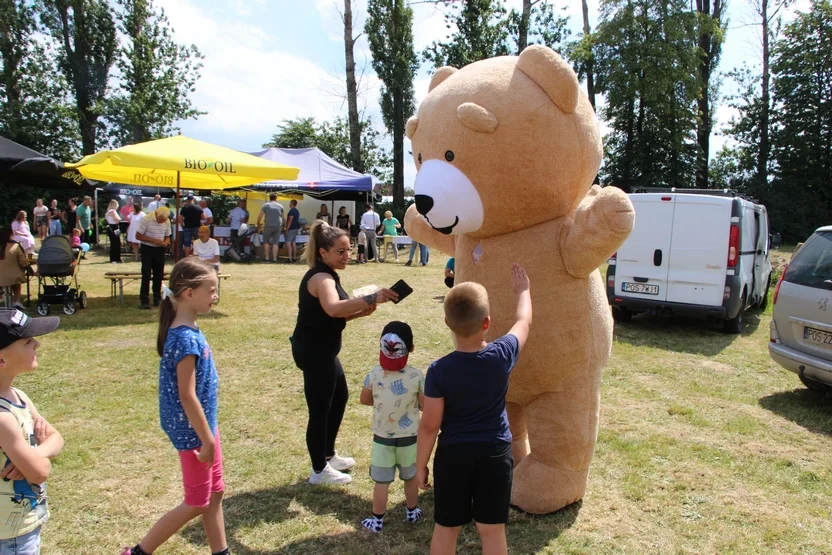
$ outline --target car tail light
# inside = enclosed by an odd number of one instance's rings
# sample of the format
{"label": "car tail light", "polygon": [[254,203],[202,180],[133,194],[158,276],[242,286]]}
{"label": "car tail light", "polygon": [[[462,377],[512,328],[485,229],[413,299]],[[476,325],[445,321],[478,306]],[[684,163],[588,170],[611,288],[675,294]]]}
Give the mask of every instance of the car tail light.
{"label": "car tail light", "polygon": [[612,255],[608,260],[608,265],[616,265],[617,257],[617,252],[616,252],[612,254]]}
{"label": "car tail light", "polygon": [[607,285],[610,289],[615,287],[615,274],[609,274],[607,277]]}
{"label": "car tail light", "polygon": [[788,263],[784,268],[776,285],[773,296],[772,304],[776,304],[778,297],[780,288],[787,270],[788,268]]}
{"label": "car tail light", "polygon": [[775,344],[780,342],[779,333],[778,333],[775,321],[772,319],[770,323],[770,343],[775,343]]}
{"label": "car tail light", "polygon": [[727,266],[730,268],[736,267],[739,255],[739,226],[733,223],[730,228],[729,246]]}
{"label": "car tail light", "polygon": [[724,288],[723,299],[724,301],[730,298],[731,291],[731,287],[726,285]]}

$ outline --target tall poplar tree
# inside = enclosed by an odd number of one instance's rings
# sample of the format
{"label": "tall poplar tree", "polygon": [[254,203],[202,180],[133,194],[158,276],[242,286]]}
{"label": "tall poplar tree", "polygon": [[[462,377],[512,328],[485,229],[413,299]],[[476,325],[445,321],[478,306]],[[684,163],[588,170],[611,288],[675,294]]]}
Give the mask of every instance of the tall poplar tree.
{"label": "tall poplar tree", "polygon": [[404,138],[406,121],[416,111],[413,81],[419,66],[418,59],[414,49],[412,28],[413,16],[411,8],[406,5],[404,0],[370,0],[368,4],[368,16],[365,28],[373,58],[372,66],[382,82],[380,103],[384,123],[393,140],[393,204],[400,208],[404,206]]}

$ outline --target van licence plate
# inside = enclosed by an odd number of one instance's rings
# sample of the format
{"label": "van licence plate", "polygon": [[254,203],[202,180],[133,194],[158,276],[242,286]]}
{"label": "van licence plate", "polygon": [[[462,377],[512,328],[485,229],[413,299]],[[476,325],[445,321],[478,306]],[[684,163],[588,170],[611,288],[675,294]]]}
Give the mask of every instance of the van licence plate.
{"label": "van licence plate", "polygon": [[622,291],[625,292],[645,294],[652,295],[659,295],[659,285],[653,285],[637,283],[631,283],[623,282],[622,285]]}
{"label": "van licence plate", "polygon": [[804,327],[804,338],[806,341],[814,343],[832,347],[832,333],[808,327]]}

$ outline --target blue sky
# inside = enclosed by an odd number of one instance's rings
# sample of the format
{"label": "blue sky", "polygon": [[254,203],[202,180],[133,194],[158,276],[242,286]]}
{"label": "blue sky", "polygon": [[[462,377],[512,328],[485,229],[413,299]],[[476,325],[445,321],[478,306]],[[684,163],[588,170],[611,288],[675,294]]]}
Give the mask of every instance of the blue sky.
{"label": "blue sky", "polygon": [[[196,44],[205,56],[204,67],[193,97],[196,107],[209,113],[194,121],[181,122],[182,133],[195,138],[246,151],[256,150],[276,132],[278,123],[285,119],[312,116],[322,121],[346,114],[344,75],[343,28],[335,6],[343,8],[343,0],[157,0],[167,13],[179,42]],[[759,65],[759,32],[748,0],[729,1],[729,29],[719,69],[725,72],[742,64]],[[370,67],[367,43],[362,36],[357,45],[356,60],[361,76],[359,107],[382,129],[378,103],[379,81]],[[428,5],[415,5],[414,10],[414,38],[417,52],[447,34],[441,9]],[[566,6],[574,34],[578,33],[582,24],[579,2],[571,0],[551,0],[557,6]],[[415,83],[417,102],[424,98],[430,80],[424,67]],[[362,28],[366,12],[366,0],[356,0],[354,17],[357,30]],[[415,177],[415,166],[406,155],[405,184],[410,187]],[[717,113],[717,129],[731,117],[730,109],[723,107]],[[795,10],[808,10],[809,0],[798,0],[787,17]],[[725,140],[717,134],[712,139],[712,154],[720,148]],[[594,28],[598,0],[589,0],[590,14]],[[508,7],[520,7],[522,0],[507,0]],[[726,80],[722,93],[730,92],[732,84]]]}

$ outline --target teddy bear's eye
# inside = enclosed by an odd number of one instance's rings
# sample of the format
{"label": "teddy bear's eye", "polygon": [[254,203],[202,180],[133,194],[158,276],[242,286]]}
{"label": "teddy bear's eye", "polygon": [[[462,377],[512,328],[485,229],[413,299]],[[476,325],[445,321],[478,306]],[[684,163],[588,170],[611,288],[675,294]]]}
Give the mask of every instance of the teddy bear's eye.
{"label": "teddy bear's eye", "polygon": [[421,163],[422,163],[422,156],[420,152],[418,155],[418,162]]}
{"label": "teddy bear's eye", "polygon": [[449,162],[452,162],[454,159],[454,154],[453,152],[449,150],[450,151],[446,151],[445,155],[445,159]]}

